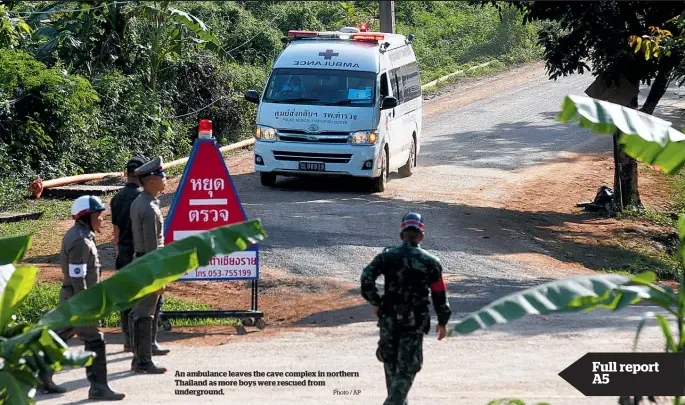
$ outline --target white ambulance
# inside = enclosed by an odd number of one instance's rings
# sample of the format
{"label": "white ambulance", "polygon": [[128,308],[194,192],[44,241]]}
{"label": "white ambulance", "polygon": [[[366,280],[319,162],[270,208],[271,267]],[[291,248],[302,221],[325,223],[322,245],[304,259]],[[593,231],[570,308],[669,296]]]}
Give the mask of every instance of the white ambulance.
{"label": "white ambulance", "polygon": [[278,57],[261,96],[254,89],[246,92],[245,99],[258,105],[254,145],[255,170],[260,173],[262,186],[275,186],[277,175],[288,176],[315,175],[368,177],[374,192],[385,191],[388,173],[398,171],[401,176],[409,176],[413,173],[420,148],[422,119],[422,93],[417,62],[411,43],[414,36],[360,31],[356,28],[347,27],[335,32],[289,31],[291,40]]}

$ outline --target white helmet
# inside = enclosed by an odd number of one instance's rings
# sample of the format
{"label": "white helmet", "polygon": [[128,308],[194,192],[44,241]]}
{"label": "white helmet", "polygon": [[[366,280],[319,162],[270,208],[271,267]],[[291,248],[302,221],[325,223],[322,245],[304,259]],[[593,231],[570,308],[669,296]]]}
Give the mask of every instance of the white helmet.
{"label": "white helmet", "polygon": [[105,211],[107,208],[105,204],[98,197],[89,195],[85,195],[75,199],[72,205],[71,210],[71,214],[73,219],[77,219],[86,214],[87,214]]}

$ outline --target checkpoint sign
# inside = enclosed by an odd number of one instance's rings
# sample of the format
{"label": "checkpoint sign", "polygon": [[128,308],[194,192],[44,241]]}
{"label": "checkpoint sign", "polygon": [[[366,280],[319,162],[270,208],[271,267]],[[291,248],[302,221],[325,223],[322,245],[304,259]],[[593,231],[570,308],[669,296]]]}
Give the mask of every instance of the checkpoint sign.
{"label": "checkpoint sign", "polygon": [[[212,139],[197,139],[188,161],[165,224],[165,245],[198,233],[223,226],[246,221],[246,216],[220,151]],[[234,280],[238,279],[255,280],[259,278],[258,265],[258,245],[250,245],[246,250],[226,255],[217,255],[211,259],[208,265],[186,273],[179,281],[200,280]]]}

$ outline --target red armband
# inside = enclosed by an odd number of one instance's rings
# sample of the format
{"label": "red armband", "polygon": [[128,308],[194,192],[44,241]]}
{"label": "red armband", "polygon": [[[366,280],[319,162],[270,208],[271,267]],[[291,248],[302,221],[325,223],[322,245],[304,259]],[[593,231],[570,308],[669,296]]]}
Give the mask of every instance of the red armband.
{"label": "red armband", "polygon": [[446,285],[442,277],[441,276],[440,280],[431,283],[430,288],[431,292],[441,292],[446,291]]}

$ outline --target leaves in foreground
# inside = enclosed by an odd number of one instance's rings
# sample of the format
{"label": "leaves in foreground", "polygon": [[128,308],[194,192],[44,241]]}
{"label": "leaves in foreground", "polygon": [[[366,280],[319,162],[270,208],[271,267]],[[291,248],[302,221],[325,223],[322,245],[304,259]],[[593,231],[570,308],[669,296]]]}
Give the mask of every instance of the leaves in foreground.
{"label": "leaves in foreground", "polygon": [[0,241],[7,242],[3,246],[5,264],[0,267],[0,405],[20,405],[36,403],[33,399],[39,382],[34,375],[40,371],[60,370],[64,367],[82,367],[91,365],[94,353],[80,350],[71,350],[54,330],[96,322],[110,312],[129,308],[145,296],[176,280],[188,271],[207,264],[215,254],[228,254],[245,249],[251,245],[265,239],[266,235],[258,219],[205,232],[171,244],[131,263],[111,277],[81,292],[45,315],[36,327],[26,323],[11,323],[12,316],[35,284],[39,269],[32,266],[14,266],[23,256],[30,245],[31,237],[9,238]]}
{"label": "leaves in foreground", "polygon": [[673,128],[670,122],[642,112],[613,103],[599,100],[590,97],[574,95],[569,95],[564,99],[562,110],[557,119],[562,122],[567,122],[576,118],[582,127],[591,129],[594,133],[611,134],[617,130],[622,131],[619,140],[623,147],[623,151],[630,156],[645,163],[661,168],[666,174],[675,174],[685,163],[685,134]]}
{"label": "leaves in foreground", "polygon": [[677,297],[670,288],[657,287],[649,284],[657,278],[653,272],[645,272],[634,276],[627,276],[610,274],[577,276],[546,283],[505,296],[472,313],[458,323],[449,331],[450,336],[455,332],[466,334],[498,324],[507,323],[528,315],[535,315],[593,310],[600,307],[615,310],[645,299],[651,300],[659,305],[672,311],[671,306],[677,303]]}

